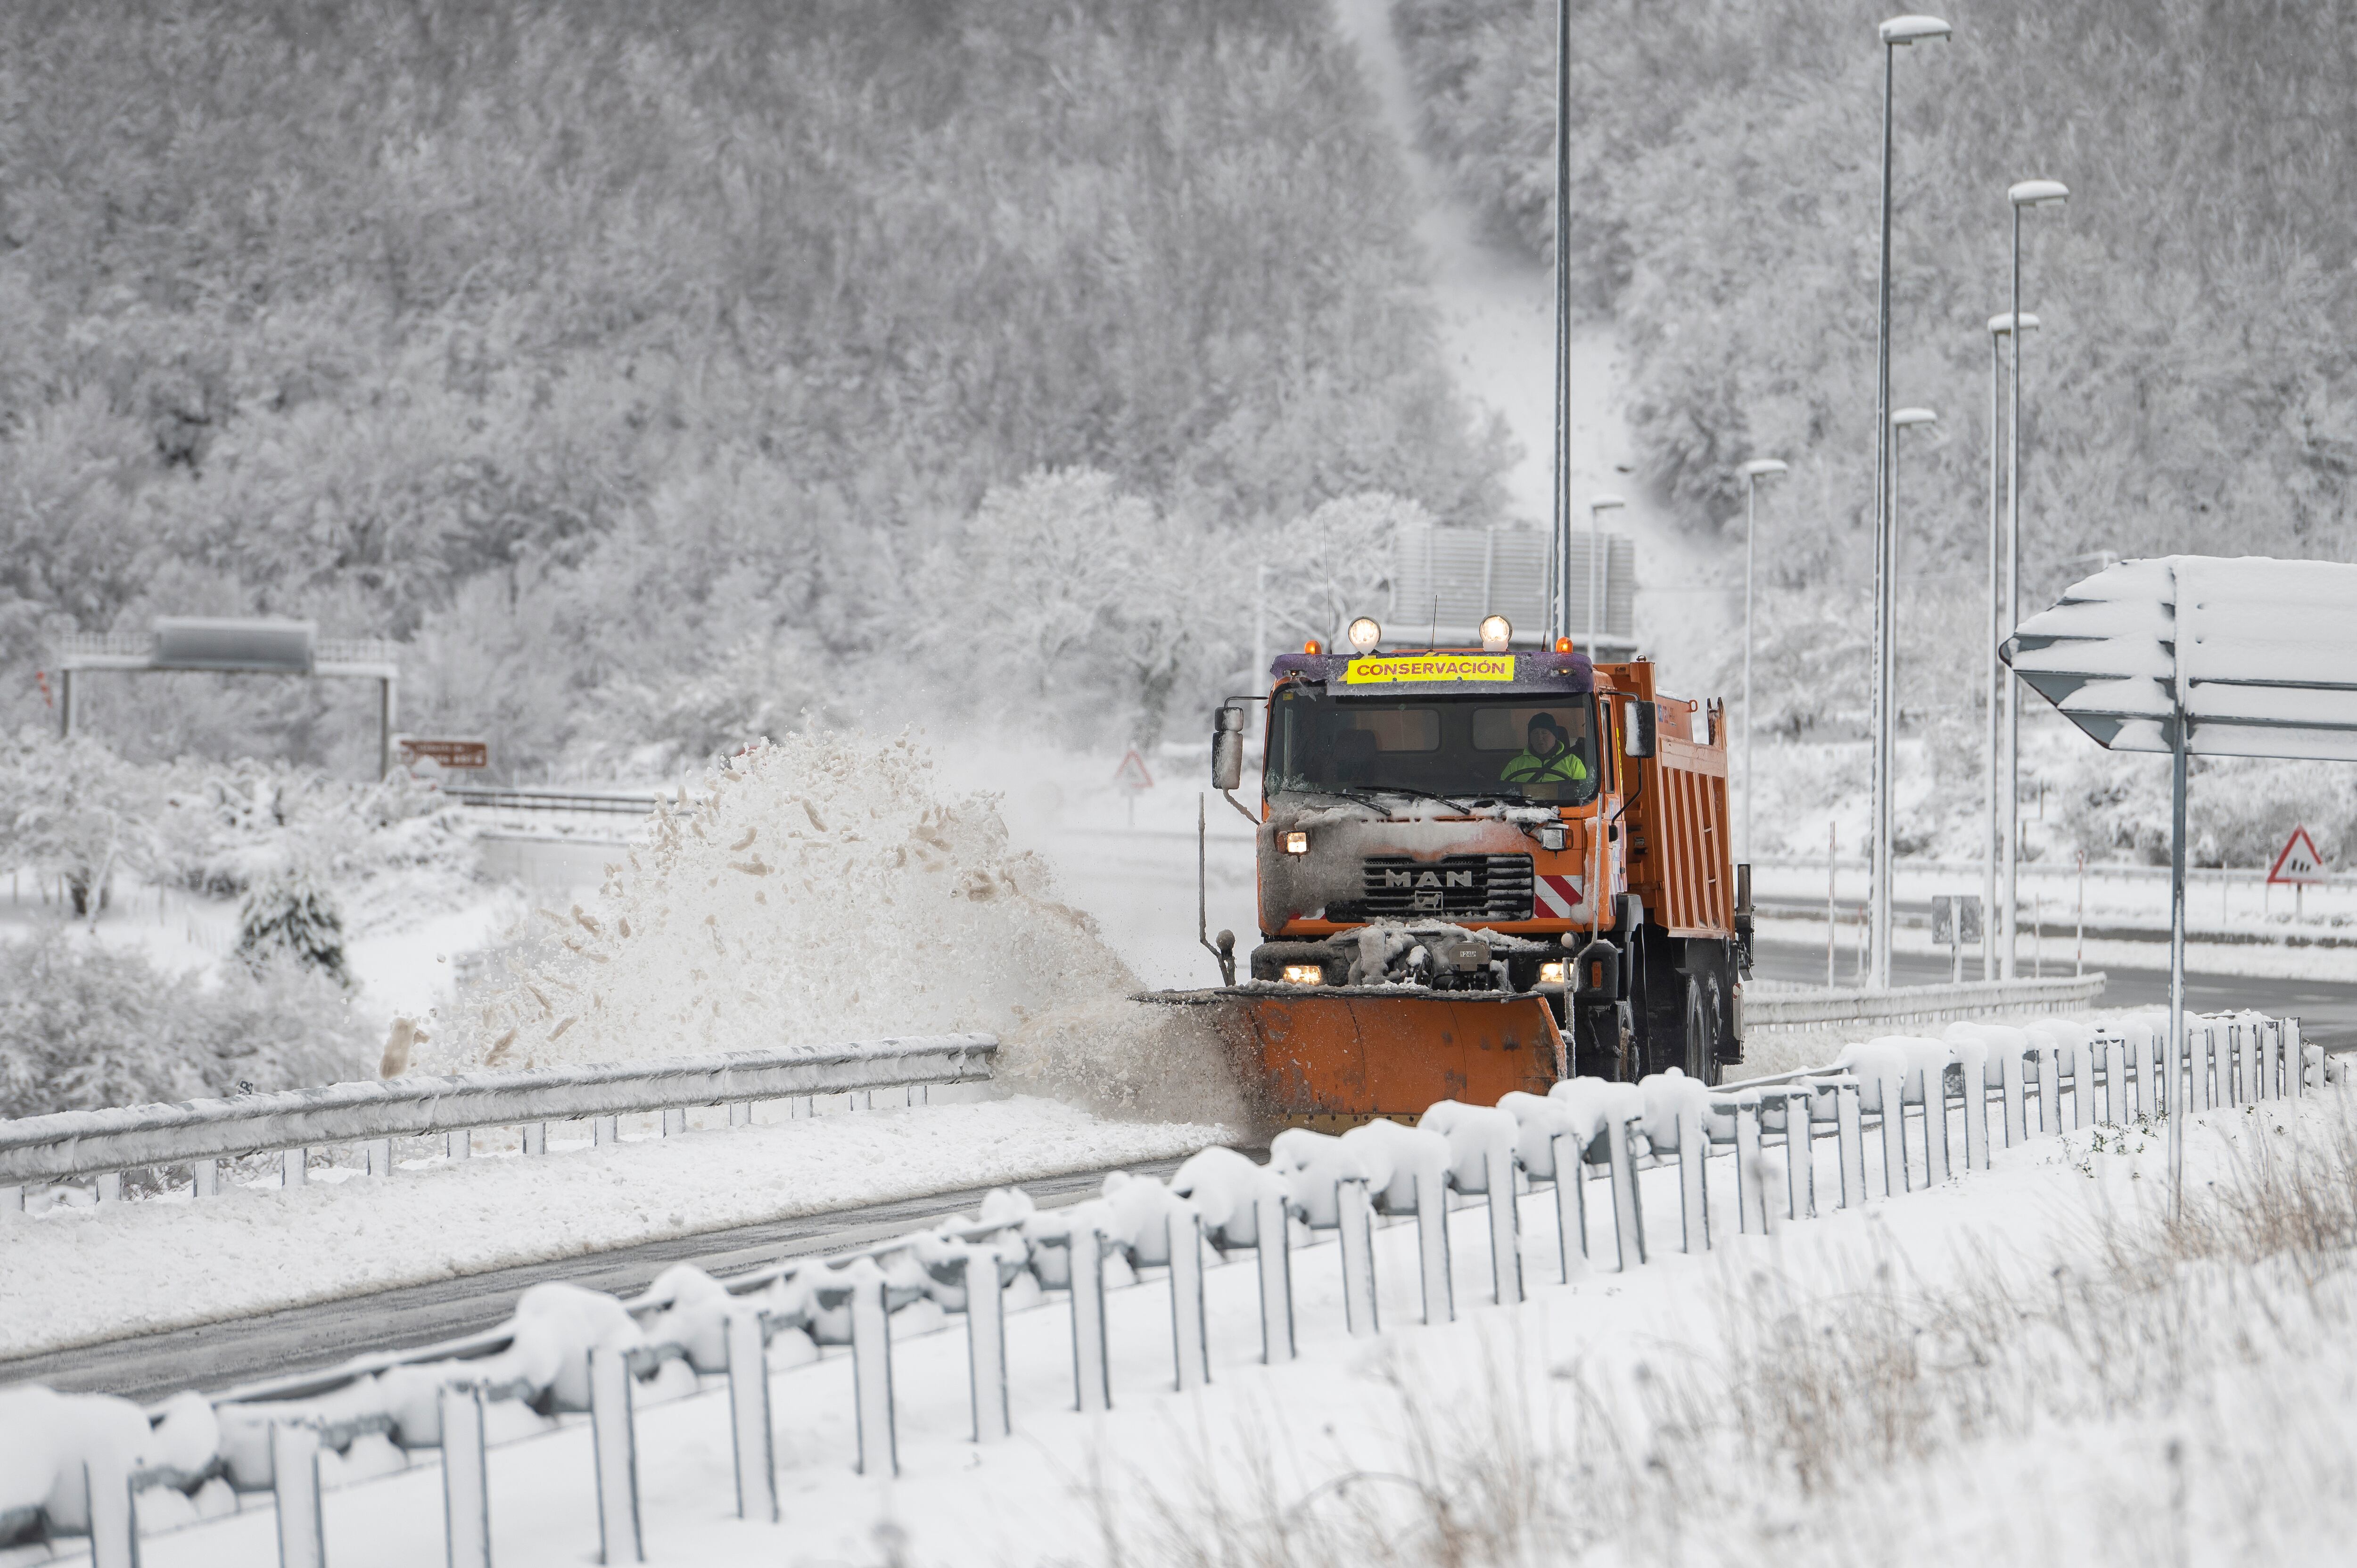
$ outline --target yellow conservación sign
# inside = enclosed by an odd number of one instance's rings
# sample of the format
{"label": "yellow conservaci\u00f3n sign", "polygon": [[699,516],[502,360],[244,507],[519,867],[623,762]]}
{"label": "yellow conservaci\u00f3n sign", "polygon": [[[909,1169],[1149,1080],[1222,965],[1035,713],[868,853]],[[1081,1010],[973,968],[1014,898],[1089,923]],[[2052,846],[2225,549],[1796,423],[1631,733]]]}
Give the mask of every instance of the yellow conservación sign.
{"label": "yellow conservaci\u00f3n sign", "polygon": [[1462,653],[1426,653],[1384,657],[1360,657],[1347,666],[1343,682],[1350,686],[1379,684],[1464,682],[1510,682],[1514,679],[1515,657],[1511,654]]}

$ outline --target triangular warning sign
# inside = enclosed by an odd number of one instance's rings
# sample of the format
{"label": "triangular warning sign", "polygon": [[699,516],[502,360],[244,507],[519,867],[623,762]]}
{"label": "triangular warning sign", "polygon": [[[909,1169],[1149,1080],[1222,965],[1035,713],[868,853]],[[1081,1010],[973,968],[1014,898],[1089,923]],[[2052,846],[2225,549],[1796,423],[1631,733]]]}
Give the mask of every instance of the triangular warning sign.
{"label": "triangular warning sign", "polygon": [[1141,790],[1153,788],[1154,782],[1140,754],[1133,747],[1127,751],[1117,768],[1114,782],[1134,790]]}
{"label": "triangular warning sign", "polygon": [[2297,826],[2276,860],[2267,878],[2268,883],[2293,884],[2322,884],[2328,880],[2323,859],[2303,824]]}

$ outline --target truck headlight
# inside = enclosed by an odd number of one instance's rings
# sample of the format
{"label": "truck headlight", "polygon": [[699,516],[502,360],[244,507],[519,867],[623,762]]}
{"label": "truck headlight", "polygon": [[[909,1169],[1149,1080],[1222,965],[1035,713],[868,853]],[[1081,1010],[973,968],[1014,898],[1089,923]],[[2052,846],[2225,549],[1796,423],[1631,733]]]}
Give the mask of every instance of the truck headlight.
{"label": "truck headlight", "polygon": [[1566,965],[1564,961],[1542,962],[1539,969],[1539,983],[1560,985],[1566,982]]}
{"label": "truck headlight", "polygon": [[1347,631],[1348,638],[1354,648],[1362,654],[1372,651],[1380,642],[1382,634],[1380,625],[1372,618],[1360,617],[1351,622]]}
{"label": "truck headlight", "polygon": [[1286,831],[1283,835],[1283,847],[1286,854],[1297,855],[1307,854],[1309,845],[1309,837],[1307,831]]}
{"label": "truck headlight", "polygon": [[1485,618],[1479,626],[1484,651],[1501,654],[1509,649],[1512,633],[1512,624],[1505,616],[1493,614]]}
{"label": "truck headlight", "polygon": [[1288,964],[1283,967],[1283,979],[1285,983],[1309,986],[1323,985],[1326,973],[1322,965],[1313,964]]}

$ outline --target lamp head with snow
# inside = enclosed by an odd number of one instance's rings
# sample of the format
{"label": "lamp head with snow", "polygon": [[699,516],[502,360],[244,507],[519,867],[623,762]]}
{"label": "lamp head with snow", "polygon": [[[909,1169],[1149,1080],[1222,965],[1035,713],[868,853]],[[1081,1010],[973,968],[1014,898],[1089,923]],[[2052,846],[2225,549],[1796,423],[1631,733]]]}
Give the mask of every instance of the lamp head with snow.
{"label": "lamp head with snow", "polygon": [[1352,647],[1361,654],[1371,652],[1379,645],[1382,636],[1381,627],[1372,618],[1360,617],[1351,621],[1347,629],[1347,637]]}
{"label": "lamp head with snow", "polygon": [[2069,195],[2067,188],[2059,181],[2041,179],[2031,179],[2016,183],[2008,188],[2007,197],[2010,203],[2018,208],[2065,203]]}
{"label": "lamp head with snow", "polygon": [[2357,564],[2330,562],[2177,556],[2119,563],[2070,587],[2055,606],[2024,621],[1999,653],[2018,676],[2102,746],[2114,750],[2169,753],[2181,736],[2187,754],[2357,761],[2357,626],[2348,610],[2357,600]]}
{"label": "lamp head with snow", "polygon": [[1936,423],[1938,417],[1935,412],[1929,409],[1917,407],[1901,409],[1894,412],[1889,418],[1894,428],[1907,428]]}
{"label": "lamp head with snow", "polygon": [[1878,27],[1879,40],[1888,46],[1908,46],[1921,40],[1950,38],[1952,32],[1951,26],[1940,18],[1921,15],[1904,15],[1882,22]]}
{"label": "lamp head with snow", "polygon": [[1506,617],[1493,614],[1485,618],[1480,624],[1480,634],[1483,651],[1493,653],[1508,651],[1512,633],[1512,624]]}
{"label": "lamp head with snow", "polygon": [[1589,503],[1591,514],[1609,510],[1618,510],[1625,507],[1625,499],[1616,495],[1607,494],[1592,498]]}
{"label": "lamp head with snow", "polygon": [[1755,459],[1743,464],[1739,470],[1742,477],[1751,480],[1781,476],[1788,472],[1788,465],[1781,460],[1770,459]]}
{"label": "lamp head with snow", "polygon": [[[1987,329],[1992,337],[2008,336],[2014,330],[2015,317],[2011,313],[2000,313],[1988,318]],[[2019,327],[2025,332],[2040,328],[2040,319],[2035,314],[2024,312],[2019,316]]]}

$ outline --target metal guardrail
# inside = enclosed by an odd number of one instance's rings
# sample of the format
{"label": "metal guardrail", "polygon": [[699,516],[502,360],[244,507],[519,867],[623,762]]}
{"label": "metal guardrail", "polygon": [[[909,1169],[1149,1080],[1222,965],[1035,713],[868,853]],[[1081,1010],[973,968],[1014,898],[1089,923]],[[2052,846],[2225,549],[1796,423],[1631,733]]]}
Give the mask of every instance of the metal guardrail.
{"label": "metal guardrail", "polygon": [[2032,1009],[2066,1010],[2091,1005],[2104,991],[2106,976],[2101,972],[2083,976],[1920,985],[1878,990],[1841,990],[1746,995],[1743,1008],[1744,1028],[1875,1022],[1944,1022]]}
{"label": "metal guardrail", "polygon": [[[1955,877],[1958,886],[1978,890],[1984,864],[1977,860],[1898,858],[1894,862],[1894,877],[1926,875]],[[2167,882],[2170,874],[2169,865],[2090,861],[2083,872],[2088,881]],[[2269,867],[2264,866],[2188,867],[2189,882],[2256,885],[2266,879]],[[1809,872],[1822,879],[1828,867],[1823,855],[1758,855],[1749,862],[1758,870]],[[2022,879],[2076,880],[2082,873],[2072,861],[2018,861],[2018,872]],[[1842,874],[1870,875],[1870,862],[1837,856],[1834,864]],[[2339,886],[2357,886],[2357,871],[2326,872],[2321,884]]]}
{"label": "metal guardrail", "polygon": [[[1296,1130],[1279,1134],[1265,1165],[1220,1147],[1195,1155],[1167,1182],[1110,1176],[1103,1198],[1049,1214],[996,1196],[974,1219],[878,1243],[845,1257],[792,1259],[722,1283],[683,1265],[631,1301],[564,1286],[579,1299],[533,1319],[524,1304],[504,1329],[214,1394],[210,1457],[175,1448],[180,1467],[145,1465],[102,1444],[76,1453],[80,1473],[12,1488],[17,1496],[61,1498],[91,1539],[93,1568],[135,1568],[140,1492],[225,1477],[234,1491],[274,1493],[280,1568],[326,1568],[320,1457],[371,1432],[442,1455],[446,1557],[452,1568],[490,1568],[487,1405],[508,1399],[588,1415],[601,1563],[644,1562],[632,1390],[673,1360],[726,1380],[737,1517],[781,1523],[768,1345],[783,1333],[850,1350],[856,1467],[871,1477],[898,1475],[892,1312],[923,1300],[965,1318],[974,1441],[987,1444],[1011,1436],[1006,1289],[1028,1273],[1041,1307],[1055,1292],[1069,1298],[1075,1409],[1101,1415],[1112,1403],[1107,1263],[1164,1271],[1175,1389],[1203,1388],[1211,1369],[1204,1247],[1254,1252],[1261,1360],[1296,1360],[1295,1227],[1332,1235],[1343,1281],[1342,1333],[1378,1334],[1375,1216],[1413,1221],[1425,1323],[1456,1317],[1448,1236],[1453,1195],[1482,1200],[1494,1301],[1519,1304],[1541,1283],[1524,1249],[1520,1193],[1552,1190],[1558,1272],[1567,1284],[1587,1260],[1629,1273],[1649,1261],[1636,1176],[1646,1167],[1677,1169],[1676,1245],[1693,1255],[1820,1215],[1936,1187],[1991,1165],[1994,1147],[2168,1114],[2189,1082],[2191,1111],[2294,1099],[2329,1080],[2321,1053],[2301,1042],[2298,1021],[2245,1015],[2195,1021],[2176,1063],[2157,1027],[2017,1032],[2008,1045],[1982,1034],[1846,1052],[1843,1063],[1778,1084],[1716,1090],[1677,1076],[1629,1084],[1575,1079],[1488,1108],[1442,1101],[1414,1129],[1382,1121],[1335,1137]],[[0,1539],[54,1527],[38,1502],[0,1515]],[[1710,1195],[1709,1161],[1732,1155],[1734,1223]],[[1815,1145],[1833,1140],[1838,1174],[1821,1194]],[[1604,1223],[1591,1235],[1587,1188],[1605,1185]]]}
{"label": "metal guardrail", "polygon": [[461,805],[477,809],[603,813],[642,817],[653,814],[660,797],[651,794],[585,792],[522,788],[496,788],[458,785],[444,787],[443,793]]}
{"label": "metal guardrail", "polygon": [[879,1040],[802,1050],[759,1051],[632,1063],[412,1077],[165,1105],[68,1112],[0,1122],[0,1208],[22,1208],[22,1185],[181,1163],[196,1166],[200,1195],[221,1159],[287,1150],[288,1185],[300,1183],[303,1150],[337,1144],[370,1144],[371,1172],[390,1168],[390,1139],[402,1136],[461,1135],[484,1127],[524,1126],[527,1154],[544,1149],[546,1122],[591,1120],[599,1143],[611,1141],[610,1121],[621,1115],[662,1112],[683,1126],[687,1109],[727,1104],[737,1125],[754,1101],[988,1079],[998,1041],[982,1033]]}

